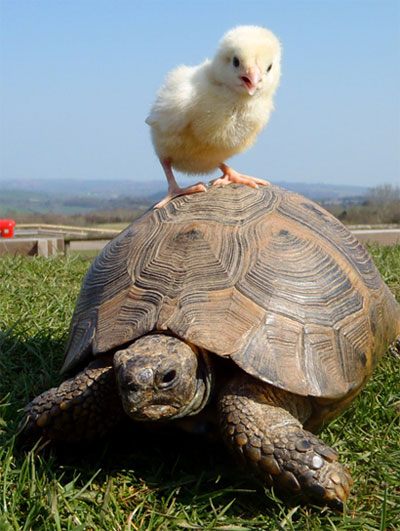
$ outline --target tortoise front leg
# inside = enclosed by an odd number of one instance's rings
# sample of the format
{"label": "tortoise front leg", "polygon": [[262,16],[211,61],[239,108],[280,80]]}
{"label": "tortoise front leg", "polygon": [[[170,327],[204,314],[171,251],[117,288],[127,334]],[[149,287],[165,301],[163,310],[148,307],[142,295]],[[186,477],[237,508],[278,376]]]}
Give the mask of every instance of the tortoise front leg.
{"label": "tortoise front leg", "polygon": [[308,398],[297,396],[266,384],[261,384],[250,377],[244,375],[236,378],[222,389],[218,405],[222,435],[228,446],[244,465],[248,467],[271,486],[273,485],[282,490],[302,494],[313,499],[320,504],[326,504],[337,510],[343,510],[343,503],[348,497],[352,480],[349,474],[337,460],[337,453],[314,435],[303,429],[302,425],[311,413],[311,406]]}
{"label": "tortoise front leg", "polygon": [[52,388],[37,397],[25,407],[24,416],[20,424],[19,443],[24,446],[31,445],[41,437],[45,440],[64,443],[77,443],[101,436],[118,422],[124,413],[117,390],[111,356],[91,362],[87,368],[75,376],[65,381],[58,387]]}

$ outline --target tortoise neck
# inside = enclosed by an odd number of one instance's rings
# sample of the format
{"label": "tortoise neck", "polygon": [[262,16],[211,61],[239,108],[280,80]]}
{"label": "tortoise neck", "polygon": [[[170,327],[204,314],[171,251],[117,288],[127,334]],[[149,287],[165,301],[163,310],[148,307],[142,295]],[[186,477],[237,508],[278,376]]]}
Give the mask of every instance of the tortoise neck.
{"label": "tortoise neck", "polygon": [[198,365],[196,373],[196,389],[192,398],[175,418],[179,418],[187,416],[192,416],[197,414],[202,411],[207,404],[208,404],[211,397],[215,379],[215,375],[210,354],[205,349],[191,345],[191,346],[197,357],[198,361]]}

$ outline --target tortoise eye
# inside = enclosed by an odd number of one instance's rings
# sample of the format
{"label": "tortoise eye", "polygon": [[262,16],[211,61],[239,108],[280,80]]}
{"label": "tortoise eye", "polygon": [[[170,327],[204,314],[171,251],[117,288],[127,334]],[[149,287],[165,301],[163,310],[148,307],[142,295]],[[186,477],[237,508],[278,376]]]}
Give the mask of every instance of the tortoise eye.
{"label": "tortoise eye", "polygon": [[234,56],[232,61],[233,65],[235,68],[239,67],[240,63],[239,59],[235,56]]}
{"label": "tortoise eye", "polygon": [[170,370],[164,375],[162,379],[162,383],[168,383],[172,381],[176,376],[176,371],[174,370]]}
{"label": "tortoise eye", "polygon": [[161,376],[160,380],[159,387],[164,388],[165,388],[172,384],[175,379],[177,374],[175,369],[171,369]]}

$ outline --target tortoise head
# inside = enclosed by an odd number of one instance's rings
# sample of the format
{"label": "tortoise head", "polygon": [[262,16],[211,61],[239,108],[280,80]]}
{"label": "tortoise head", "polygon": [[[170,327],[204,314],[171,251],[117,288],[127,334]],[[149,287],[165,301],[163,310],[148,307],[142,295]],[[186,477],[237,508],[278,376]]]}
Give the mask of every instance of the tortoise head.
{"label": "tortoise head", "polygon": [[177,338],[161,334],[155,334],[142,337],[123,350],[116,352],[113,363],[119,392],[125,412],[131,418],[135,420],[149,421],[174,419],[198,413],[206,404],[210,395],[212,375],[207,353],[188,344]]}

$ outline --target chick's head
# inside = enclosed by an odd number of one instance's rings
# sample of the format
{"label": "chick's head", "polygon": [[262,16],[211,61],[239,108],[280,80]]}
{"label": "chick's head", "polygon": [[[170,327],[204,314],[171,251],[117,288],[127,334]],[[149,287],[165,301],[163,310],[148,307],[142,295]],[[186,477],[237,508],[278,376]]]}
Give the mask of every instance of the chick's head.
{"label": "chick's head", "polygon": [[213,74],[217,82],[226,86],[235,92],[244,96],[265,95],[272,95],[279,83],[280,73],[281,48],[277,37],[270,31],[264,28],[256,26],[239,26],[227,32],[220,41],[215,58],[212,63]]}

